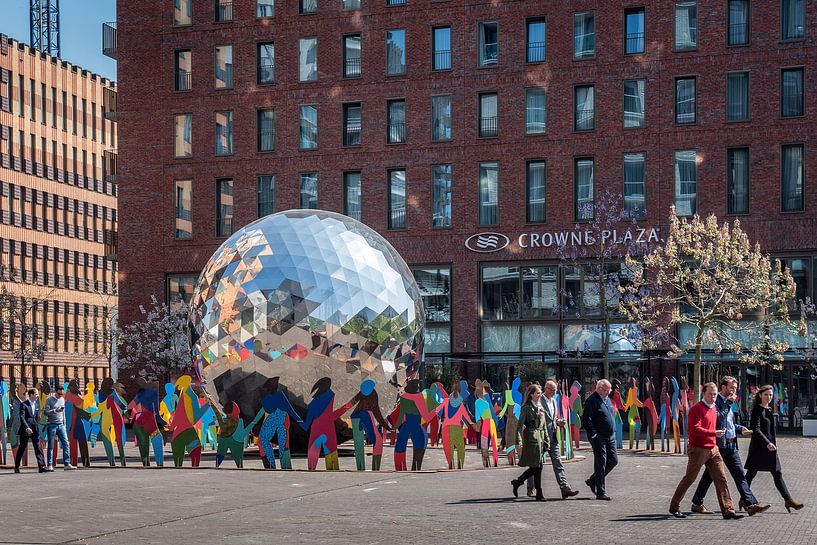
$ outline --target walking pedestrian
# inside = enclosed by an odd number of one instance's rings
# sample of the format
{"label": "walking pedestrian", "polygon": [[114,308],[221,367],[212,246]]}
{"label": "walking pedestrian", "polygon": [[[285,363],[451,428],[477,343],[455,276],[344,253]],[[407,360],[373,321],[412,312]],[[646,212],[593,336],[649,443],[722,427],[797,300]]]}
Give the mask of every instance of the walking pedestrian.
{"label": "walking pedestrian", "polygon": [[47,419],[46,423],[47,443],[47,471],[54,471],[53,465],[54,455],[55,439],[58,438],[62,452],[64,470],[72,470],[77,468],[70,463],[70,451],[65,421],[65,400],[63,396],[64,390],[62,386],[57,386],[54,393],[47,398],[45,402],[43,411]]}
{"label": "walking pedestrian", "polygon": [[521,444],[521,453],[519,457],[519,465],[528,468],[516,479],[511,481],[514,496],[518,498],[518,490],[528,477],[533,477],[536,494],[535,501],[544,501],[541,485],[542,459],[545,452],[549,447],[545,413],[539,402],[543,391],[540,386],[533,384],[528,387],[520,414],[517,435],[521,442],[518,439],[517,444]]}
{"label": "walking pedestrian", "polygon": [[15,464],[14,473],[20,473],[20,465],[27,449],[27,443],[31,442],[35,453],[40,474],[46,472],[46,468],[41,447],[39,443],[40,438],[37,423],[39,415],[39,410],[37,402],[37,390],[32,388],[28,390],[28,399],[21,403],[19,418],[20,422],[19,435],[19,444],[15,459]]}
{"label": "walking pedestrian", "polygon": [[[769,508],[769,504],[760,504],[754,495],[745,476],[738,448],[737,435],[749,436],[753,434],[751,430],[739,424],[739,418],[732,408],[732,404],[737,400],[737,380],[730,376],[724,376],[719,383],[719,392],[715,400],[716,420],[716,429],[725,429],[725,435],[716,438],[716,444],[726,467],[729,471],[736,485],[741,498],[739,502],[739,509],[746,510],[750,517]],[[692,499],[692,512],[702,514],[713,514],[704,505],[704,499],[713,479],[705,470]]]}
{"label": "walking pedestrian", "polygon": [[561,428],[565,426],[565,420],[558,417],[558,411],[555,396],[557,389],[557,383],[553,380],[548,380],[545,384],[542,397],[540,401],[544,409],[546,420],[549,443],[547,451],[549,457],[551,461],[556,480],[560,488],[563,500],[578,494],[577,490],[572,489],[566,478],[564,467],[559,454],[559,446],[557,436],[557,428]]}
{"label": "walking pedestrian", "polygon": [[715,400],[717,396],[717,385],[711,382],[704,385],[703,390],[703,398],[689,410],[688,421],[689,438],[688,447],[688,460],[686,472],[676,489],[670,503],[669,512],[676,518],[687,518],[680,510],[680,504],[686,492],[697,478],[701,468],[705,465],[714,483],[723,519],[739,519],[744,516],[735,513],[727,483],[722,457],[716,444],[716,439],[725,436],[725,429],[716,429],[717,414],[715,407]]}
{"label": "walking pedestrian", "polygon": [[611,497],[607,494],[605,481],[606,477],[618,463],[618,457],[616,447],[615,427],[612,404],[608,397],[612,389],[611,383],[605,379],[600,379],[597,383],[594,393],[589,396],[585,402],[582,423],[594,453],[594,473],[585,482],[598,499],[610,501]]}
{"label": "walking pedestrian", "polygon": [[792,498],[783,479],[782,473],[777,451],[774,421],[774,416],[770,406],[773,395],[773,386],[764,384],[754,395],[750,423],[752,431],[752,437],[745,466],[746,470],[746,478],[750,485],[759,471],[771,472],[776,488],[785,501],[784,505],[789,513],[793,509],[798,510],[803,508],[803,504],[796,501]]}

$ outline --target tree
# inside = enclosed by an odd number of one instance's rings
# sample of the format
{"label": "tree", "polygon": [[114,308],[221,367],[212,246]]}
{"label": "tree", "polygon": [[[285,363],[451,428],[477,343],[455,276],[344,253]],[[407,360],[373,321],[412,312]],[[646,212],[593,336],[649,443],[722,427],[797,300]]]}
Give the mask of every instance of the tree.
{"label": "tree", "polygon": [[188,307],[182,300],[170,305],[160,302],[152,294],[150,310],[139,306],[143,319],[129,323],[119,332],[118,349],[120,369],[128,371],[149,381],[161,380],[169,382],[173,373],[191,372],[193,369],[188,340]]}
{"label": "tree", "polygon": [[47,345],[41,338],[41,332],[36,323],[37,313],[44,308],[54,290],[40,297],[32,297],[11,293],[6,286],[2,286],[0,293],[0,335],[3,342],[13,350],[14,358],[20,365],[20,377],[25,380],[25,366],[32,364],[34,360],[43,361],[47,350]]}
{"label": "tree", "polygon": [[[753,247],[737,220],[730,226],[727,222],[720,226],[714,214],[702,221],[697,214],[690,219],[676,217],[674,206],[670,214],[670,225],[665,241],[643,257],[643,268],[636,269],[631,283],[623,288],[621,309],[630,321],[637,323],[646,334],[644,340],[649,349],[671,345],[670,356],[677,357],[694,350],[693,393],[699,394],[702,351],[705,346],[711,346],[717,353],[725,349],[741,355],[742,361],[762,364],[781,357],[788,347],[785,341],[776,340],[770,333],[776,324],[788,323],[789,305],[795,294],[795,283],[790,273],[782,269],[779,261],[772,262],[757,244]],[[682,344],[673,333],[685,326],[691,329],[691,339]]]}
{"label": "tree", "polygon": [[[609,377],[610,348],[613,343],[625,341],[635,346],[639,344],[640,332],[637,327],[613,327],[615,323],[624,321],[620,308],[620,286],[629,284],[634,268],[640,266],[633,260],[628,264],[624,261],[627,255],[634,259],[646,253],[651,245],[658,241],[656,232],[638,227],[637,219],[643,214],[643,209],[627,210],[620,194],[606,190],[600,194],[596,202],[584,206],[591,207],[583,211],[582,217],[593,217],[586,223],[575,225],[575,231],[580,234],[582,244],[559,244],[557,251],[565,276],[571,276],[561,293],[563,314],[575,313],[575,318],[585,320],[600,328],[602,357],[602,377]],[[563,347],[561,354],[574,347]]]}

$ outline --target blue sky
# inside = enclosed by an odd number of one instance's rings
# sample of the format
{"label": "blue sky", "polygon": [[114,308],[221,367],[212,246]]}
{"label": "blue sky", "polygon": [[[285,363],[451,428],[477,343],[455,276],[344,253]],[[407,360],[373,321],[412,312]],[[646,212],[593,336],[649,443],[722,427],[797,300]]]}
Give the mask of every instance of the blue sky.
{"label": "blue sky", "polygon": [[[60,20],[61,58],[112,80],[116,80],[116,62],[101,54],[101,29],[102,23],[116,20],[116,0],[60,0]],[[29,0],[0,0],[0,32],[25,43],[30,43],[29,20]]]}

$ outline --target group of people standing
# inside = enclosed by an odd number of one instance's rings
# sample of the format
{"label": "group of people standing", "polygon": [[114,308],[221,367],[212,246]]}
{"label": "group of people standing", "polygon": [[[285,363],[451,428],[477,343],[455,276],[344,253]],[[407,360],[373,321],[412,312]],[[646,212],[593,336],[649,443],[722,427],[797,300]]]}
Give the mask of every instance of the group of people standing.
{"label": "group of people standing", "polygon": [[58,439],[62,450],[64,469],[69,471],[77,468],[70,463],[70,450],[65,423],[65,401],[63,397],[63,387],[58,386],[53,393],[46,398],[43,408],[46,418],[46,432],[47,454],[44,458],[42,453],[39,421],[40,417],[40,407],[37,390],[32,388],[27,391],[27,399],[20,404],[18,433],[19,441],[15,456],[14,472],[19,473],[21,464],[27,450],[27,444],[31,441],[40,473],[54,471],[53,466],[55,440]]}

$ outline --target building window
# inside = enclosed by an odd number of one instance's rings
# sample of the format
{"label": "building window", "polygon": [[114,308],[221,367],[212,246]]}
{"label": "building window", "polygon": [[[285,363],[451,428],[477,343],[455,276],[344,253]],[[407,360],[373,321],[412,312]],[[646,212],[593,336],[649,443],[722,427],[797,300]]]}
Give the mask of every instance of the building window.
{"label": "building window", "polygon": [[388,192],[389,198],[388,207],[389,211],[388,224],[388,229],[402,229],[406,228],[406,181],[405,170],[400,169],[398,170],[388,170]]}
{"label": "building window", "polygon": [[404,74],[406,70],[405,37],[405,29],[395,29],[386,31],[386,41],[387,75],[397,75]]}
{"label": "building window", "polygon": [[228,22],[233,20],[233,2],[228,0],[215,0],[215,22]]}
{"label": "building window", "polygon": [[275,113],[274,109],[262,109],[257,111],[257,127],[258,131],[257,144],[257,148],[259,152],[271,151],[275,149]]}
{"label": "building window", "polygon": [[299,110],[300,112],[300,128],[299,149],[314,149],[318,147],[318,111],[316,106],[301,106]]}
{"label": "building window", "polygon": [[362,221],[362,197],[361,172],[346,172],[343,174],[344,194],[344,214],[359,221]]}
{"label": "building window", "polygon": [[257,0],[256,5],[256,18],[262,18],[273,17],[274,15],[275,8],[274,0]]}
{"label": "building window", "polygon": [[728,0],[728,45],[745,45],[749,43],[749,0]]}
{"label": "building window", "polygon": [[234,211],[233,188],[233,179],[217,180],[216,209],[217,216],[216,227],[216,236],[221,237],[225,237],[231,235],[233,231],[233,217]]}
{"label": "building window", "polygon": [[693,77],[689,78],[677,78],[675,84],[675,122],[679,124],[687,124],[696,122],[696,79]]}
{"label": "building window", "polygon": [[546,21],[543,19],[531,19],[526,22],[526,60],[528,63],[543,62],[546,60]]}
{"label": "building window", "polygon": [[432,32],[433,58],[433,70],[447,70],[451,69],[451,28],[447,26],[434,28]]}
{"label": "building window", "polygon": [[432,141],[443,141],[452,139],[452,104],[450,95],[444,95],[442,96],[436,96],[432,97]]}
{"label": "building window", "polygon": [[595,56],[595,14],[593,11],[574,13],[573,20],[574,46],[574,59],[578,59],[591,58]]}
{"label": "building window", "polygon": [[184,275],[168,275],[167,280],[167,304],[176,309],[180,301],[186,304],[190,304],[196,286],[198,282],[198,274],[186,274]]}
{"label": "building window", "polygon": [[675,50],[682,50],[697,49],[697,5],[696,1],[688,1],[686,2],[677,2],[675,5]]}
{"label": "building window", "polygon": [[300,208],[305,209],[318,209],[318,173],[314,172],[310,173],[302,173],[300,176]]}
{"label": "building window", "polygon": [[532,88],[526,90],[525,116],[526,128],[526,134],[543,134],[546,130],[546,91],[542,88]]}
{"label": "building window", "polygon": [[316,13],[318,8],[317,4],[317,0],[299,0],[299,14],[307,14]]}
{"label": "building window", "polygon": [[275,176],[271,175],[262,175],[257,178],[257,216],[260,218],[274,213],[275,195]]}
{"label": "building window", "polygon": [[746,214],[749,210],[749,148],[740,148],[727,150],[727,181],[728,203],[727,214]]}
{"label": "building window", "polygon": [[529,223],[542,223],[546,222],[546,161],[528,161],[526,171],[526,221]]}
{"label": "building window", "polygon": [[215,151],[216,155],[229,155],[233,153],[233,111],[225,111],[223,112],[216,112],[215,117]]}
{"label": "building window", "polygon": [[342,0],[342,9],[345,10],[356,10],[360,9],[360,0]]}
{"label": "building window", "polygon": [[432,165],[432,196],[433,200],[432,211],[432,226],[436,228],[446,228],[452,226],[452,164]]}
{"label": "building window", "polygon": [[625,53],[630,54],[643,53],[645,50],[645,12],[644,8],[637,8],[625,10]]}
{"label": "building window", "polygon": [[275,64],[274,43],[261,43],[257,44],[257,80],[258,84],[270,84],[275,82]]}
{"label": "building window", "polygon": [[749,72],[741,72],[727,74],[727,121],[743,121],[749,119]]}
{"label": "building window", "polygon": [[645,80],[626,80],[624,83],[624,128],[637,128],[645,126]]}
{"label": "building window", "polygon": [[420,267],[411,269],[422,299],[425,316],[426,327],[424,345],[425,353],[441,353],[450,352],[451,348],[450,328],[451,314],[451,267]]}
{"label": "building window", "polygon": [[480,163],[479,170],[479,224],[482,226],[498,225],[498,163],[494,162],[487,162],[485,163]]}
{"label": "building window", "polygon": [[405,100],[391,100],[387,102],[387,116],[388,130],[387,139],[388,143],[405,143],[406,139],[405,104]]}
{"label": "building window", "polygon": [[180,158],[192,157],[192,114],[181,114],[175,116],[174,131],[175,152],[174,153],[175,157]]}
{"label": "building window", "polygon": [[786,145],[782,147],[782,212],[796,212],[804,210],[803,186],[803,144],[796,145]]}
{"label": "building window", "polygon": [[479,131],[479,137],[498,137],[498,95],[495,93],[484,93],[479,95],[480,103],[480,109],[479,114],[480,118]]}
{"label": "building window", "polygon": [[804,36],[805,14],[805,4],[804,0],[781,0],[781,40],[789,40],[802,39]]}
{"label": "building window", "polygon": [[585,85],[574,87],[574,104],[575,108],[574,121],[574,130],[581,131],[593,130],[595,128],[594,119],[594,85]]}
{"label": "building window", "polygon": [[215,46],[215,88],[233,88],[233,69],[232,48],[231,44],[226,46]]}
{"label": "building window", "polygon": [[175,239],[192,239],[192,180],[175,181]]}
{"label": "building window", "polygon": [[343,105],[344,126],[343,141],[343,146],[359,146],[361,143],[361,107],[360,103],[351,103]]}
{"label": "building window", "polygon": [[675,200],[676,214],[679,216],[690,216],[696,213],[697,209],[697,158],[696,151],[693,150],[675,151]]}
{"label": "building window", "polygon": [[359,34],[355,35],[344,36],[344,77],[349,78],[356,78],[361,76],[361,38]]}
{"label": "building window", "polygon": [[646,217],[646,199],[645,176],[645,153],[626,153],[624,157],[623,173],[624,177],[623,186],[623,201],[625,210],[631,218],[641,219]]}
{"label": "building window", "polygon": [[496,65],[498,61],[498,22],[480,22],[478,27],[479,47],[479,66],[483,67]]}
{"label": "building window", "polygon": [[316,37],[304,38],[299,39],[299,81],[317,81],[317,50],[318,42]]}
{"label": "building window", "polygon": [[802,67],[801,68],[785,69],[781,71],[781,113],[782,117],[796,117],[804,115],[803,71]]}
{"label": "building window", "polygon": [[575,200],[575,217],[576,221],[583,221],[592,220],[595,214],[594,205],[594,159],[590,158],[580,158],[574,160]]}
{"label": "building window", "polygon": [[192,0],[174,0],[174,26],[184,26],[192,24],[192,15],[191,8]]}

